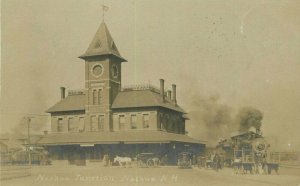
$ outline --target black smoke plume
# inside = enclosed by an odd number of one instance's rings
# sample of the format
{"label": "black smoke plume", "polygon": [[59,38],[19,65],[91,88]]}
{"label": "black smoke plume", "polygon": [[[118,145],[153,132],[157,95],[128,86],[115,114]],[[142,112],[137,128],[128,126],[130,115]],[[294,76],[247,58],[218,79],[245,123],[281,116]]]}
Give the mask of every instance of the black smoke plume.
{"label": "black smoke plume", "polygon": [[239,109],[236,115],[234,115],[235,109],[226,104],[221,103],[219,96],[204,97],[200,95],[195,95],[192,100],[194,101],[190,105],[190,110],[188,114],[191,120],[189,122],[191,123],[189,131],[191,135],[196,138],[204,139],[208,141],[208,145],[214,146],[221,138],[229,138],[234,132],[241,131],[247,131],[252,126],[257,129],[260,129],[262,123],[263,115],[261,111],[252,107],[243,107]]}
{"label": "black smoke plume", "polygon": [[263,114],[260,110],[250,107],[242,107],[244,108],[240,108],[238,113],[236,116],[236,120],[239,125],[239,131],[246,131],[250,129],[250,127],[254,127],[256,129],[260,129],[260,128],[262,124]]}

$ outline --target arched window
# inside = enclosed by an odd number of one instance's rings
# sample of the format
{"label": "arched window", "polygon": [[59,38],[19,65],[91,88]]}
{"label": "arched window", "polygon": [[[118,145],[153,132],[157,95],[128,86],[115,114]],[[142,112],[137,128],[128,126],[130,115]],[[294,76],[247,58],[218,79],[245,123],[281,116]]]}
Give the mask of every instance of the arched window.
{"label": "arched window", "polygon": [[97,90],[93,90],[93,105],[97,104]]}
{"label": "arched window", "polygon": [[98,92],[98,103],[99,105],[102,104],[103,98],[102,100],[103,94],[102,96],[103,92],[102,89],[99,89]]}

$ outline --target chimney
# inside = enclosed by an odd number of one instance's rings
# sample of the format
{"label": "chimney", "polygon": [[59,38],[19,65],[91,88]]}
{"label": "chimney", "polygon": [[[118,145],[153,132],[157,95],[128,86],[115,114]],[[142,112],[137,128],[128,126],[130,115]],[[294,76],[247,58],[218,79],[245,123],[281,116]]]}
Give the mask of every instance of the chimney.
{"label": "chimney", "polygon": [[164,88],[164,79],[160,79],[160,93],[162,97],[162,101],[165,102]]}
{"label": "chimney", "polygon": [[170,101],[171,99],[171,90],[168,90],[167,92],[167,96]]}
{"label": "chimney", "polygon": [[173,96],[172,97],[172,101],[175,105],[176,106],[177,105],[176,94],[176,85],[174,84],[172,84],[172,90]]}
{"label": "chimney", "polygon": [[61,99],[65,99],[65,87],[60,87],[61,93]]}

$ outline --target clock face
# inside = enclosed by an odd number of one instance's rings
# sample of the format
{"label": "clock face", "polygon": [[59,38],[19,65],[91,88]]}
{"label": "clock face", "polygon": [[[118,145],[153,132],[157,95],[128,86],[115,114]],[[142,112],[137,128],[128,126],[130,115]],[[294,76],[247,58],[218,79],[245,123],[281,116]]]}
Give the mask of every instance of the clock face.
{"label": "clock face", "polygon": [[99,64],[97,64],[92,67],[92,72],[95,77],[98,77],[102,75],[103,71],[103,66]]}
{"label": "clock face", "polygon": [[118,72],[119,74],[117,65],[114,64],[112,67],[111,72],[112,70],[112,76],[113,78],[117,78],[118,76]]}

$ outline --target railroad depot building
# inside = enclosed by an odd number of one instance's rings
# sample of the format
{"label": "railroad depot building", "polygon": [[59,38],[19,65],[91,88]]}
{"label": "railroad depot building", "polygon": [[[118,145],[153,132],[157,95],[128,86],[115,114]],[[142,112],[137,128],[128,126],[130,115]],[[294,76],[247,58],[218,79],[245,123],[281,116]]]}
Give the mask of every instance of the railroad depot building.
{"label": "railroad depot building", "polygon": [[159,156],[163,156],[167,155],[170,163],[175,163],[177,154],[183,151],[189,150],[196,154],[203,153],[206,142],[194,139],[186,135],[185,122],[188,119],[184,110],[177,104],[176,95],[176,85],[172,85],[172,90],[165,91],[164,80],[160,79],[160,89],[150,85],[140,85],[128,87],[121,87],[122,64],[127,62],[120,54],[114,41],[104,21],[99,28],[85,53],[79,57],[85,62],[85,88],[81,90],[69,90],[67,95],[64,87],[61,87],[61,100],[45,112],[51,113],[51,132],[45,135],[37,144],[44,146],[48,150],[52,160],[62,160],[67,161],[72,164],[77,160],[86,161],[94,161],[101,160],[104,154],[135,157],[138,153],[152,152]]}

